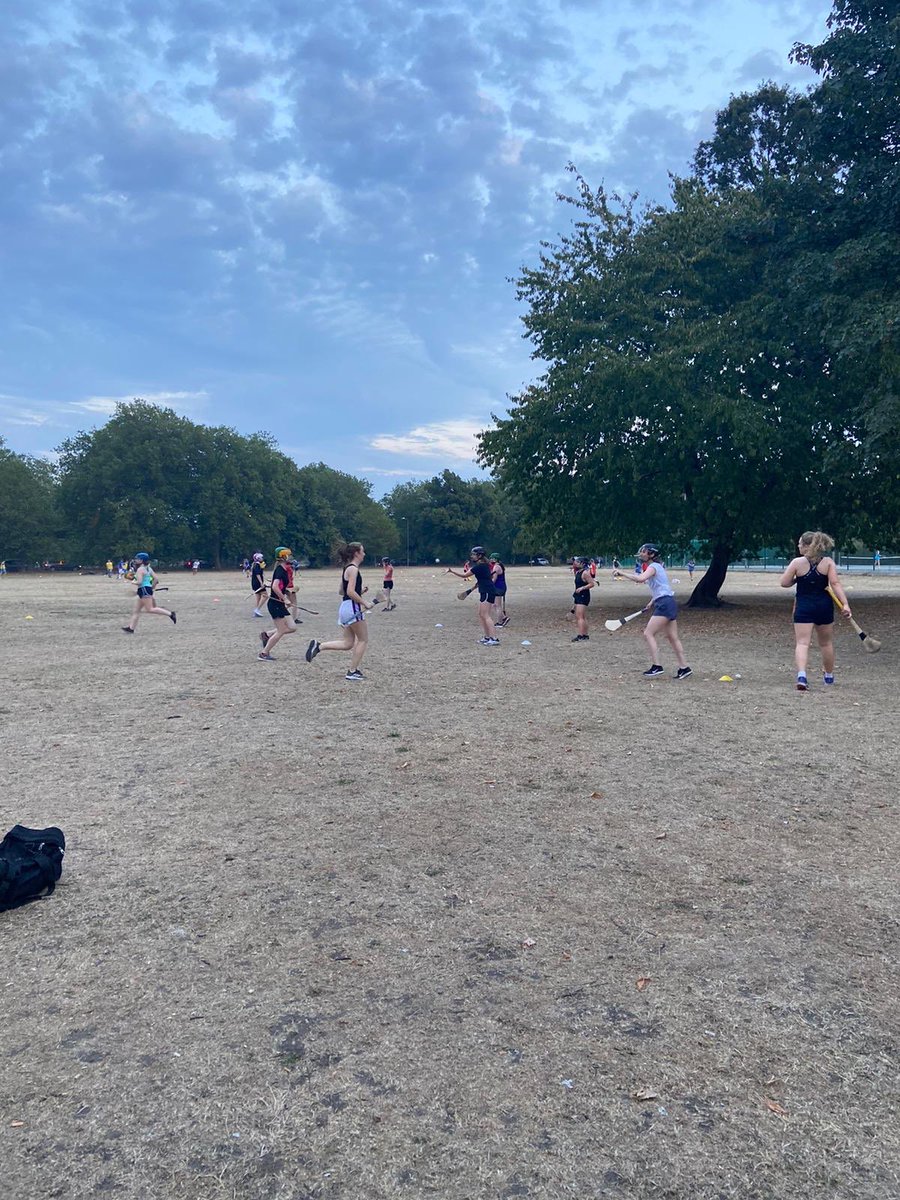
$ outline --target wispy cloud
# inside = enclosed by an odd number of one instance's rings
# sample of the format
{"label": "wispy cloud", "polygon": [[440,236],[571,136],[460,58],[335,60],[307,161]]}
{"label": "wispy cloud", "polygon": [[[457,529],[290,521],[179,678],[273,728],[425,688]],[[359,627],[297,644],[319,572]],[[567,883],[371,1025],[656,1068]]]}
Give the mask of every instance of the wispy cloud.
{"label": "wispy cloud", "polygon": [[393,454],[459,461],[474,462],[476,449],[475,440],[485,424],[470,417],[418,426],[404,434],[378,434],[368,442],[371,448]]}
{"label": "wispy cloud", "polygon": [[138,398],[148,403],[161,407],[175,406],[183,411],[196,407],[195,402],[201,402],[208,399],[208,393],[204,391],[193,392],[183,391],[166,391],[153,393],[144,393],[136,392],[121,396],[92,396],[82,401],[73,402],[70,407],[82,411],[102,415],[112,415],[119,404],[128,403]]}

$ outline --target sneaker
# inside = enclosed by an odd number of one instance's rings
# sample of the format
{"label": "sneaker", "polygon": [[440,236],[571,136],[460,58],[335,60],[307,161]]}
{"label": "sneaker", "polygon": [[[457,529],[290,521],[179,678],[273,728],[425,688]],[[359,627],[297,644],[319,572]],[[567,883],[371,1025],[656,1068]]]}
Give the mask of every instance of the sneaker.
{"label": "sneaker", "polygon": [[500,639],[493,637],[495,638],[486,638],[482,640],[481,644],[488,646],[500,645]]}
{"label": "sneaker", "polygon": [[831,686],[835,683],[834,674],[824,673],[823,677],[823,681],[826,686]]}
{"label": "sneaker", "polygon": [[134,629],[128,626],[124,626],[126,627],[121,627],[123,632],[125,632],[129,634],[133,634],[134,633]]}
{"label": "sneaker", "polygon": [[317,640],[313,639],[309,642],[305,655],[306,661],[311,662],[316,655],[320,652],[320,644]]}
{"label": "sneaker", "polygon": [[169,615],[171,620],[175,625],[176,621],[176,615],[175,610],[171,611]]}
{"label": "sneaker", "polygon": [[692,675],[692,670],[690,666],[686,666],[686,667],[678,669],[675,676],[676,679],[686,679]]}
{"label": "sneaker", "polygon": [[345,679],[350,681],[363,680],[365,677],[359,669],[348,671],[345,676]]}
{"label": "sneaker", "polygon": [[275,661],[273,656],[272,656],[263,650],[258,653],[257,657],[259,661]]}
{"label": "sneaker", "polygon": [[265,615],[257,610],[254,610],[253,615],[254,618],[263,618],[264,616]]}
{"label": "sneaker", "polygon": [[571,638],[571,642],[579,642],[589,640],[589,635],[577,635]]}
{"label": "sneaker", "polygon": [[664,673],[664,669],[662,665],[658,664],[653,664],[650,668],[642,673],[644,677],[653,677]]}
{"label": "sneaker", "polygon": [[259,637],[263,650],[265,650],[270,639],[271,635],[265,631],[261,631]]}
{"label": "sneaker", "polygon": [[808,690],[808,682],[806,674],[798,674],[796,682],[796,690],[800,691],[804,691]]}

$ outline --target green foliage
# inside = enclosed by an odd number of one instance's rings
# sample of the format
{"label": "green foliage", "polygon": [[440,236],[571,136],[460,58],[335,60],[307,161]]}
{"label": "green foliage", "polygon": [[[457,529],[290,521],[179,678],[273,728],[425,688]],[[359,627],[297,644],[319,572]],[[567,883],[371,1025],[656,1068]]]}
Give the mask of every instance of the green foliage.
{"label": "green foliage", "polygon": [[56,509],[56,488],[54,470],[48,463],[28,456],[15,454],[6,447],[4,441],[0,437],[0,558],[10,561],[21,560],[29,563],[57,558],[59,551],[59,541],[56,535],[57,514]]}
{"label": "green foliage", "polygon": [[483,544],[489,552],[496,552],[510,562],[518,552],[516,542],[522,515],[521,504],[492,481],[464,480],[448,468],[427,481],[397,485],[382,502],[400,535],[399,556],[406,557],[406,531],[408,526],[411,563],[428,563],[438,559],[447,563],[465,561],[473,544]]}
{"label": "green foliage", "polygon": [[318,463],[301,468],[298,473],[301,487],[306,489],[308,512],[317,514],[319,523],[315,530],[307,528],[307,540],[302,542],[310,558],[318,563],[329,562],[337,542],[361,541],[370,557],[395,554],[398,544],[398,532],[381,505],[371,498],[371,485],[364,480]]}
{"label": "green foliage", "polygon": [[822,73],[822,82],[803,95],[766,83],[753,94],[733,98],[717,119],[715,136],[697,150],[694,177],[674,182],[671,206],[638,212],[577,179],[574,230],[519,276],[518,295],[528,305],[524,323],[546,372],[481,439],[481,457],[524,502],[528,520],[554,546],[564,531],[581,544],[623,545],[649,537],[678,547],[700,537],[717,565],[700,591],[714,599],[731,555],[770,540],[787,542],[803,526],[829,527],[841,541],[860,535],[885,540],[900,529],[898,360],[900,233],[899,20],[896,5],[836,0],[828,38],[819,47],[797,46],[793,56]]}

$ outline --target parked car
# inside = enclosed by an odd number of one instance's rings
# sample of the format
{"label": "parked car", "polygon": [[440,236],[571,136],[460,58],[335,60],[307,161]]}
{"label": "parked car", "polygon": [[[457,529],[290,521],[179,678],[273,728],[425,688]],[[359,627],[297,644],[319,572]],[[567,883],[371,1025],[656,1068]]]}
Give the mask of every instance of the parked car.
{"label": "parked car", "polygon": [[535,561],[536,565],[543,566],[549,566],[550,564],[549,560],[544,557],[538,557]]}

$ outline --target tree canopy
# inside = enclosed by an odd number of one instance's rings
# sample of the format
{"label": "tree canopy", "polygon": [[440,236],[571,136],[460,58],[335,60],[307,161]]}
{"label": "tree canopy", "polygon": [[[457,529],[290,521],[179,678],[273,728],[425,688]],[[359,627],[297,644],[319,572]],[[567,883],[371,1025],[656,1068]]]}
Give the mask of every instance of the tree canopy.
{"label": "tree canopy", "polygon": [[823,73],[821,84],[800,95],[767,83],[751,95],[736,97],[718,117],[714,138],[699,147],[692,177],[674,180],[671,205],[639,210],[576,178],[574,229],[519,275],[518,296],[527,306],[523,324],[546,371],[481,438],[481,457],[523,501],[529,518],[553,540],[564,527],[578,542],[599,534],[608,542],[655,540],[681,548],[699,536],[712,553],[712,565],[694,593],[694,602],[715,602],[730,557],[769,541],[787,543],[800,528],[819,523],[845,540],[878,527],[881,536],[897,528],[896,405],[897,268],[897,23],[893,6],[838,0],[822,47],[795,47],[795,57]]}
{"label": "tree canopy", "polygon": [[8,561],[21,560],[27,562],[42,560],[51,555],[55,557],[59,550],[59,539],[57,533],[56,491],[53,468],[47,462],[27,456],[16,454],[6,447],[4,440],[0,437],[0,557]]}

